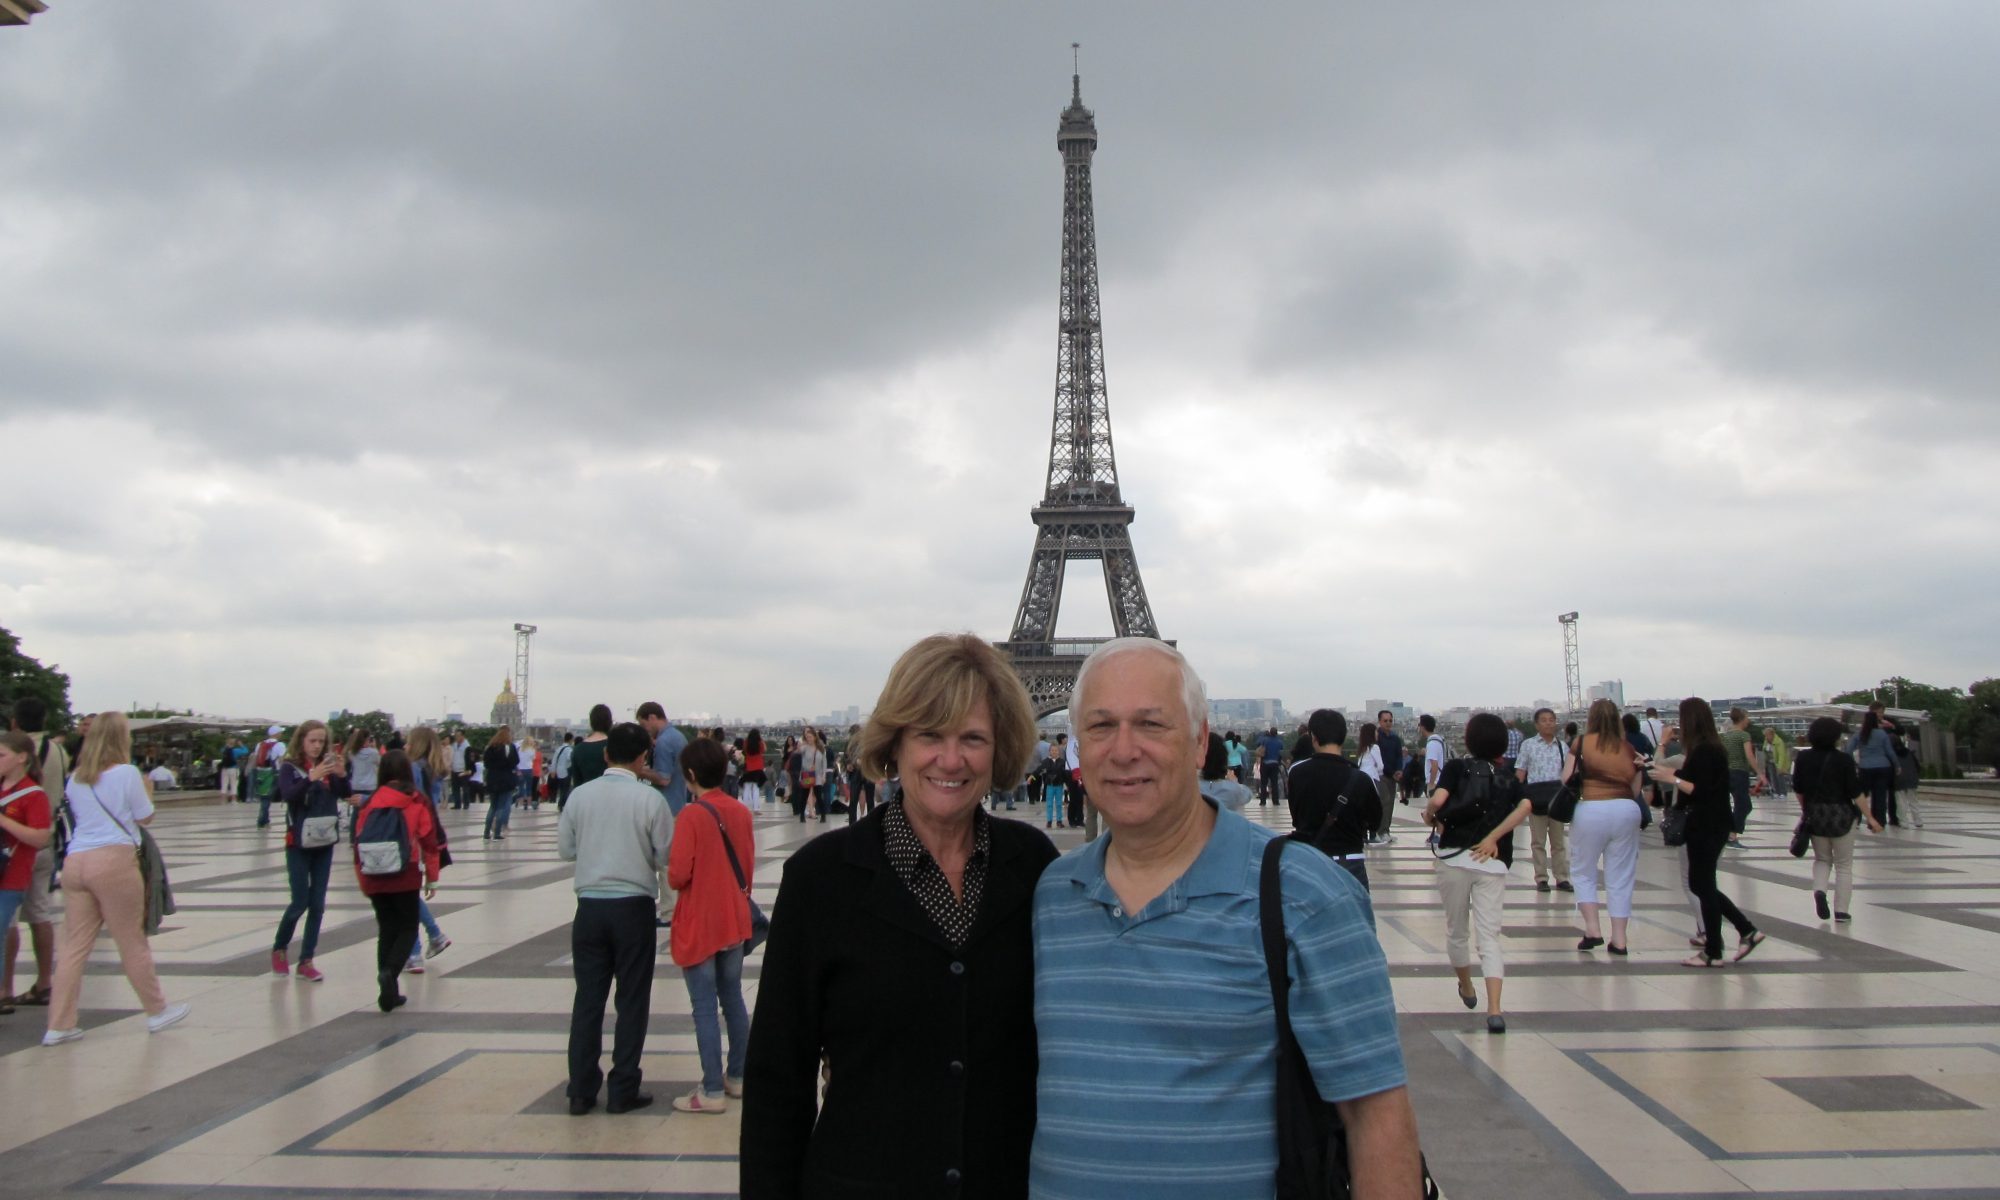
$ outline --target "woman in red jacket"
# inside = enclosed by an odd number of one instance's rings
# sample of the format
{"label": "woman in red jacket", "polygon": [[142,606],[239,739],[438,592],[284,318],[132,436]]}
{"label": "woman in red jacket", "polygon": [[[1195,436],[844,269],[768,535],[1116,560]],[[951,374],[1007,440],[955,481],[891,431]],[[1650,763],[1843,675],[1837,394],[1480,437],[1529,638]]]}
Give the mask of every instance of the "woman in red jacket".
{"label": "woman in red jacket", "polygon": [[[721,789],[727,766],[726,754],[715,740],[695,739],[682,753],[680,764],[690,781],[692,797],[677,819],[669,855],[668,883],[678,894],[670,940],[671,959],[682,972],[691,1000],[703,1080],[692,1092],[673,1101],[677,1111],[706,1114],[725,1112],[728,1097],[741,1097],[750,1020],[740,986],[747,942],[752,934],[748,892],[754,867],[753,821],[749,810]],[[718,1007],[728,1028],[728,1061],[724,1066]]]}
{"label": "woman in red jacket", "polygon": [[359,889],[371,900],[378,926],[377,963],[379,988],[378,1007],[386,1014],[406,1002],[396,982],[416,942],[419,922],[419,891],[425,900],[433,898],[440,869],[439,830],[429,802],[417,792],[410,760],[403,750],[386,753],[380,763],[378,787],[354,817],[352,838]]}

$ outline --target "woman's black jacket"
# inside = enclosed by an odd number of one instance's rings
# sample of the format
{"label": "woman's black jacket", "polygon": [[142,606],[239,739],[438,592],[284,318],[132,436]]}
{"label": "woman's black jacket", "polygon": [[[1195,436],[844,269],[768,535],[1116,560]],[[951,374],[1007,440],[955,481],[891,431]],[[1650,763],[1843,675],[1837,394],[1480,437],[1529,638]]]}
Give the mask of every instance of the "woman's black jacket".
{"label": "woman's black jacket", "polygon": [[[1036,881],[1057,852],[1044,833],[1018,821],[992,819],[989,864],[979,912],[964,948],[955,951],[898,877],[883,853],[882,807],[854,825],[819,836],[791,857],[784,870],[761,974],[748,1051],[740,1155],[742,1200],[1025,1197],[1034,1120],[1037,1053],[1032,1014],[1031,900]],[[815,1116],[822,1053],[831,1072],[824,1102]]]}

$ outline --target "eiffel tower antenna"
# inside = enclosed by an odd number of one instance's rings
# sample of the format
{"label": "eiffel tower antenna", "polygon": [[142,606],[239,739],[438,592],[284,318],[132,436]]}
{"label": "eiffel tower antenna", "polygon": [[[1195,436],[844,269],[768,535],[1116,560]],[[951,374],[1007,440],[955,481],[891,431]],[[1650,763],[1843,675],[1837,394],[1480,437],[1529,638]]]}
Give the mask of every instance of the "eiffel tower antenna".
{"label": "eiffel tower antenna", "polygon": [[[1011,636],[997,646],[1008,653],[1029,692],[1038,716],[1065,708],[1081,662],[1104,638],[1058,639],[1055,634],[1067,562],[1096,559],[1102,563],[1115,636],[1159,637],[1128,531],[1135,511],[1122,501],[1113,447],[1104,361],[1090,164],[1098,141],[1093,113],[1081,103],[1080,70],[1074,75],[1071,103],[1060,115],[1057,143],[1065,167],[1056,382],[1050,451],[1044,496],[1030,514],[1038,532]],[[1072,43],[1073,62],[1080,61],[1078,43]]]}

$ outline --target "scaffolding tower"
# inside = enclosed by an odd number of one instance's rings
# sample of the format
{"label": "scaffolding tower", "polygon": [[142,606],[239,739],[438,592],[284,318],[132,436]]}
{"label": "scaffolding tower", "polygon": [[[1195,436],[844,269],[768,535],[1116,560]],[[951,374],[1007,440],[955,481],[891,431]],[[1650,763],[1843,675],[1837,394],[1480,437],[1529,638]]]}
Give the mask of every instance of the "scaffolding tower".
{"label": "scaffolding tower", "polygon": [[1583,707],[1583,699],[1578,642],[1578,612],[1573,611],[1557,617],[1563,631],[1564,657],[1566,688],[1566,709],[1569,714],[1579,713]]}
{"label": "scaffolding tower", "polygon": [[528,693],[530,678],[531,640],[539,628],[533,624],[515,623],[513,627],[516,637],[514,676],[514,692],[522,717],[522,725],[526,727],[529,711]]}

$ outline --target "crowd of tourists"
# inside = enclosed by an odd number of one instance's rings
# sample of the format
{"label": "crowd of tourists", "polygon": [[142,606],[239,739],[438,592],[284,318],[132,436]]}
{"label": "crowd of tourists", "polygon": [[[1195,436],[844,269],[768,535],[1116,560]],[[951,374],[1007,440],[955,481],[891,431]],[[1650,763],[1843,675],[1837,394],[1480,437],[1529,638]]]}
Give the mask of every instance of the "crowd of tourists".
{"label": "crowd of tourists", "polygon": [[[1114,639],[1085,661],[1071,698],[1071,733],[1042,738],[1019,678],[990,644],[942,634],[916,643],[896,663],[871,717],[836,745],[810,728],[770,748],[757,730],[681,732],[654,701],[623,722],[598,704],[586,732],[543,747],[503,726],[482,747],[425,726],[383,741],[311,720],[225,754],[225,780],[281,822],[289,898],[270,949],[273,974],[320,983],[315,957],[337,856],[375,910],[378,1007],[389,1014],[407,1002],[399,981],[451,945],[429,907],[451,855],[443,812],[485,802],[482,840],[504,842],[516,807],[554,804],[558,855],[575,866],[568,1102],[572,1115],[648,1108],[641,1063],[661,934],[688,994],[702,1078],[673,1108],[704,1115],[742,1104],[741,1195],[1268,1196],[1272,1180],[1338,1169],[1367,1194],[1419,1195],[1427,1184],[1369,891],[1369,853],[1388,843],[1395,809],[1413,800],[1432,860],[1458,999],[1485,1012],[1489,1032],[1505,1033],[1503,912],[1518,828],[1527,827],[1536,890],[1573,895],[1583,952],[1628,957],[1633,891],[1648,828],[1678,857],[1692,922],[1690,968],[1741,962],[1766,937],[1717,885],[1720,858],[1743,838],[1756,797],[1795,796],[1794,855],[1810,854],[1818,919],[1848,921],[1855,836],[1922,812],[1897,782],[1908,739],[1876,709],[1851,736],[1837,718],[1815,721],[1800,748],[1692,697],[1669,720],[1596,701],[1579,729],[1540,709],[1530,734],[1487,712],[1470,717],[1455,755],[1427,714],[1406,744],[1389,711],[1355,731],[1338,710],[1315,710],[1289,746],[1274,728],[1248,739],[1208,731],[1202,682],[1179,651],[1152,639]],[[45,732],[46,711],[24,699],[0,741],[0,916],[8,932],[3,1010],[47,1006],[46,1046],[82,1038],[77,998],[92,942],[106,930],[153,1033],[189,1015],[164,995],[146,938],[173,907],[127,720],[115,711],[84,718],[73,745]],[[847,819],[791,855],[769,919],[753,896],[757,825],[768,791],[774,819]],[[1331,1167],[1293,1135],[1337,1111],[1347,1150]],[[1082,823],[1087,811],[1109,831],[1060,858],[1047,832]],[[14,993],[17,917],[34,949],[35,986]],[[742,994],[744,959],[769,937],[754,1014]],[[1288,837],[1243,816],[1251,801],[1288,806]],[[614,1011],[610,1071],[601,1066],[607,1005]],[[1025,802],[1045,827],[997,816]],[[59,938],[51,904],[66,896]]]}

